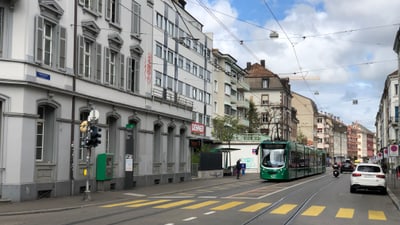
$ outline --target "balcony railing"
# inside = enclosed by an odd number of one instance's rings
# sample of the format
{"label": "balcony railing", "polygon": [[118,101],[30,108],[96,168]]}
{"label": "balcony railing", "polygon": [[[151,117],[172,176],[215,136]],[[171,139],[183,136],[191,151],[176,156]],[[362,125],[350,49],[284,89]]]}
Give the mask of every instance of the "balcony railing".
{"label": "balcony railing", "polygon": [[232,140],[234,142],[254,142],[259,143],[262,141],[266,140],[270,140],[270,136],[264,134],[258,133],[245,133],[241,134],[235,134]]}
{"label": "balcony railing", "polygon": [[178,107],[188,108],[190,110],[194,109],[193,108],[193,101],[190,100],[182,95],[178,94],[166,89],[161,90],[159,89],[153,89],[153,91],[152,95],[154,99],[157,99],[163,101],[167,101],[167,103],[174,104]]}

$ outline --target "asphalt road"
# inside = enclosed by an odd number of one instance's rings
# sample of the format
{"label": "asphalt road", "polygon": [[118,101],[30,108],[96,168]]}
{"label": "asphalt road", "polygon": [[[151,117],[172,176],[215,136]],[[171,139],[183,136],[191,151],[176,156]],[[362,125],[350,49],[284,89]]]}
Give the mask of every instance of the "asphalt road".
{"label": "asphalt road", "polygon": [[193,224],[210,225],[241,225],[245,224],[254,225],[268,224],[273,225],[289,224],[294,225],[346,225],[379,225],[386,224],[391,225],[400,224],[400,214],[388,196],[375,193],[359,193],[351,194],[349,190],[349,174],[342,174],[336,179],[329,173],[288,182],[266,182],[259,180],[244,180],[221,185],[194,187],[190,189],[154,193],[147,196],[120,202],[59,212],[13,216],[6,216],[1,218],[0,225],[6,225],[27,224],[31,225],[62,224],[66,225],[79,224],[109,225],[113,224],[124,225],[132,224],[161,225],[189,225]]}

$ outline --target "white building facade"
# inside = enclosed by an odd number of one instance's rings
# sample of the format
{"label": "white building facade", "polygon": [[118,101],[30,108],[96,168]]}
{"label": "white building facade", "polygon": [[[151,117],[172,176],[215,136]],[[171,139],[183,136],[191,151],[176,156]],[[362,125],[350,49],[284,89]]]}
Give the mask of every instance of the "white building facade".
{"label": "white building facade", "polygon": [[[176,10],[189,17],[184,9],[185,1],[138,0],[81,0],[77,1],[57,0],[8,0],[0,2],[0,117],[0,198],[21,201],[47,197],[74,195],[83,192],[87,178],[84,174],[88,152],[82,144],[83,134],[79,132],[79,124],[88,118],[89,112],[94,109],[99,112],[99,118],[96,125],[102,129],[101,144],[92,150],[89,173],[91,190],[102,190],[130,188],[135,186],[179,182],[191,179],[189,140],[195,136],[192,132],[192,121],[206,124],[210,103],[209,90],[205,79],[211,80],[211,74],[207,72],[205,60],[207,51],[196,53],[186,48],[176,55],[178,33],[169,34],[170,29],[188,28],[198,36],[200,43],[212,46],[212,42],[199,28],[191,29],[196,25],[177,23],[179,17]],[[170,65],[169,43],[173,44],[171,48],[175,62],[179,63],[181,55],[187,61],[203,66],[203,79],[192,76],[196,83],[190,83],[191,87],[200,87],[203,97],[194,94],[194,89],[188,88],[189,79],[180,67]],[[98,165],[100,154],[111,158],[106,165]],[[161,58],[158,51],[159,42],[163,45]],[[106,175],[99,173],[99,167],[105,167]],[[163,20],[163,25],[159,28],[158,20]],[[180,92],[182,86],[190,92]],[[205,131],[201,136],[207,136],[209,131]]]}

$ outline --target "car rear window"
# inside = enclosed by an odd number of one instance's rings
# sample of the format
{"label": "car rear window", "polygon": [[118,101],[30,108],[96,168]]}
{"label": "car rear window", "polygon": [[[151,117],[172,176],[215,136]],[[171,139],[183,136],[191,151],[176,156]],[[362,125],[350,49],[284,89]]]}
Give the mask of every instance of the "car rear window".
{"label": "car rear window", "polygon": [[361,172],[381,172],[380,168],[375,166],[359,166],[357,170]]}

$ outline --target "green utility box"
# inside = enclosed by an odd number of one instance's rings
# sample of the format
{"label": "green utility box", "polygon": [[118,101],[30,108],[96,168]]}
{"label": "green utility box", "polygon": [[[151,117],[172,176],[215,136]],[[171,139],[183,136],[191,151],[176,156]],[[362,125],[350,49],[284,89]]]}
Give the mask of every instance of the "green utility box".
{"label": "green utility box", "polygon": [[102,153],[97,156],[96,178],[96,180],[101,181],[107,180],[111,180],[113,177],[113,154],[109,153]]}

